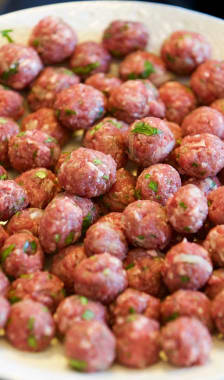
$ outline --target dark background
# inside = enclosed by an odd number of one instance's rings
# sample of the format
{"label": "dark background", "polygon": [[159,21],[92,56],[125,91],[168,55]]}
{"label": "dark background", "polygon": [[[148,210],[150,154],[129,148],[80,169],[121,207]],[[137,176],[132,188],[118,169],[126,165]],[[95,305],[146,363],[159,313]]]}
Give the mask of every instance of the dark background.
{"label": "dark background", "polygon": [[[202,12],[222,18],[224,18],[224,7],[223,0],[214,0],[210,1],[206,0],[178,0],[174,1],[153,1],[159,3],[163,3],[175,5],[195,10]],[[2,14],[13,11],[31,7],[42,5],[59,3],[60,2],[66,2],[71,0],[68,0],[29,0],[0,0],[0,14]]]}

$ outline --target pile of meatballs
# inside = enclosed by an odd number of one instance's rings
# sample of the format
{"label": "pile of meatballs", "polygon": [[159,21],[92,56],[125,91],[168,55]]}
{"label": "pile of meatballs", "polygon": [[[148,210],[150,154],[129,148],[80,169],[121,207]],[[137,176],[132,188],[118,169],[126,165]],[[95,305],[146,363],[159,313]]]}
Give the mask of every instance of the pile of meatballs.
{"label": "pile of meatballs", "polygon": [[[160,56],[146,50],[150,43],[148,32],[145,26],[138,22],[119,20],[111,22],[103,33],[102,42],[86,41],[79,44],[75,30],[59,18],[47,16],[33,28],[27,46],[15,43],[9,30],[1,32],[6,41],[0,48],[0,257],[1,261],[0,282],[0,325],[8,342],[19,350],[38,352],[47,348],[55,337],[62,342],[69,366],[75,370],[89,372],[106,370],[115,363],[134,368],[146,368],[162,359],[175,366],[182,367],[205,364],[209,358],[212,345],[211,334],[224,335],[224,67],[224,61],[212,60],[212,49],[205,37],[197,33],[183,30],[175,31],[162,43]],[[66,143],[78,141],[80,148],[66,152]],[[28,102],[30,112],[24,114],[24,99]],[[182,76],[189,76],[189,86],[183,84]]]}

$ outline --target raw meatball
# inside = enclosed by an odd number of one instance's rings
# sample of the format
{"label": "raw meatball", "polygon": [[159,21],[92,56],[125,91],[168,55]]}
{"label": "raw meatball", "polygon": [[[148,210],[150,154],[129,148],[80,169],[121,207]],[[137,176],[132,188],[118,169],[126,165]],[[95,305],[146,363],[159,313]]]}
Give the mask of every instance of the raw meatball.
{"label": "raw meatball", "polygon": [[15,213],[27,207],[29,203],[28,198],[26,191],[13,180],[0,180],[0,220],[2,221],[6,221],[12,217]]}
{"label": "raw meatball", "polygon": [[210,106],[211,107],[214,109],[216,109],[218,111],[224,116],[224,98],[220,99],[218,99],[211,103]]}
{"label": "raw meatball", "polygon": [[198,187],[204,194],[206,196],[212,191],[216,189],[221,186],[221,185],[218,178],[215,176],[213,177],[208,177],[204,179],[192,178],[189,179],[184,182],[184,185],[191,184],[192,184]]}
{"label": "raw meatball", "polygon": [[17,90],[21,90],[28,86],[37,76],[43,68],[42,63],[38,55],[34,49],[26,46],[14,43],[6,44],[0,47],[0,82],[9,86]]}
{"label": "raw meatball", "polygon": [[15,91],[10,90],[6,89],[1,86],[0,87],[0,116],[3,118],[11,118],[15,120],[19,119],[22,116],[24,112],[23,102],[23,98],[20,94]]}
{"label": "raw meatball", "polygon": [[127,278],[125,270],[122,267],[122,262],[117,258],[107,253],[103,253],[105,254],[95,255],[89,258],[85,259],[76,267],[75,272],[74,280],[75,286],[75,292],[78,294],[83,295],[97,301],[107,304],[113,301],[127,286]]}
{"label": "raw meatball", "polygon": [[2,264],[3,269],[6,274],[11,277],[18,278],[20,275],[34,272],[42,269],[43,267],[44,257],[42,249],[39,242],[37,238],[33,236],[31,232],[25,231],[13,235],[8,238],[1,249],[0,253]]}
{"label": "raw meatball", "polygon": [[73,324],[66,334],[65,343],[65,354],[69,361],[68,363],[73,369],[84,372],[92,372],[103,371],[109,368],[112,364],[115,358],[115,348],[116,342],[112,333],[106,325],[100,321],[94,320],[77,321]]}
{"label": "raw meatball", "polygon": [[31,90],[27,98],[31,110],[35,111],[41,108],[53,108],[54,103],[57,93],[67,88],[79,83],[79,77],[75,75],[72,71],[66,68],[62,67],[48,67],[43,70],[39,76],[31,86]]}
{"label": "raw meatball", "polygon": [[224,224],[224,186],[222,186],[217,189],[212,191],[208,194],[208,215],[210,220],[215,224]]}
{"label": "raw meatball", "polygon": [[146,318],[145,316],[137,314],[133,314],[128,316],[114,326],[114,330],[117,342],[117,359],[119,363],[123,365],[128,367],[139,368],[144,368],[151,365],[155,363],[159,360],[159,353],[160,349],[159,340],[159,323],[152,319]]}
{"label": "raw meatball", "polygon": [[60,168],[62,164],[63,163],[68,159],[70,158],[71,154],[71,152],[61,152],[61,153],[56,164],[54,168],[54,171],[57,175],[58,173]]}
{"label": "raw meatball", "polygon": [[219,267],[224,267],[224,225],[218,225],[216,226],[210,230],[203,244],[204,248],[209,252],[211,258],[215,265]]}
{"label": "raw meatball", "polygon": [[199,178],[206,178],[210,176],[215,176],[224,166],[224,144],[220,138],[214,135],[207,133],[203,133],[192,136],[186,136],[182,141],[180,147],[176,148],[174,152],[178,164],[181,168],[187,175]]}
{"label": "raw meatball", "polygon": [[223,139],[224,137],[224,116],[218,111],[210,107],[203,106],[198,108],[185,117],[182,124],[182,130],[184,136],[189,135],[193,135],[203,133],[208,133],[213,134]]}
{"label": "raw meatball", "polygon": [[118,78],[109,74],[102,73],[98,73],[90,76],[89,76],[85,82],[86,84],[91,86],[97,89],[102,92],[107,96],[108,96],[111,94],[112,90],[119,87],[122,83],[122,81]]}
{"label": "raw meatball", "polygon": [[124,221],[124,217],[123,213],[119,212],[113,212],[109,213],[100,218],[99,221],[112,223],[113,224],[123,231],[125,231]]}
{"label": "raw meatball", "polygon": [[185,117],[187,115],[193,110],[197,107],[197,101],[195,96],[192,90],[188,87],[178,82],[174,81],[170,81],[161,86],[159,90],[159,95],[166,107],[166,112],[165,116],[169,121],[177,123],[181,123]]}
{"label": "raw meatball", "polygon": [[[17,135],[19,132],[19,125],[13,120],[9,118],[5,117],[0,117],[0,162],[5,166],[9,166],[8,147],[9,143],[8,142],[11,137]],[[0,100],[1,98],[1,92],[0,94]]]}
{"label": "raw meatball", "polygon": [[224,61],[212,60],[208,60],[201,64],[194,72],[191,78],[190,84],[193,90],[199,99],[200,103],[208,105],[215,100],[224,97]]}
{"label": "raw meatball", "polygon": [[175,139],[173,134],[166,123],[166,122],[158,118],[152,117],[148,117],[137,121],[133,123],[129,132],[128,145],[128,151],[130,159],[144,167],[161,162],[167,157],[172,150],[175,144]]}
{"label": "raw meatball", "polygon": [[98,90],[92,87],[85,84],[77,84],[69,88],[63,90],[56,95],[56,99],[54,104],[54,108],[57,116],[60,122],[66,127],[72,130],[83,129],[87,129],[91,127],[97,120],[102,118],[105,112],[105,107],[106,99],[104,95]]}
{"label": "raw meatball", "polygon": [[37,25],[33,29],[29,41],[30,46],[33,46],[41,57],[44,63],[47,64],[62,62],[72,54],[76,46],[77,42],[77,36],[75,31],[66,23],[62,19],[58,17],[52,16],[47,16],[40,20]]}
{"label": "raw meatball", "polygon": [[172,166],[165,164],[157,164],[151,166],[143,171],[137,179],[136,190],[141,198],[150,200],[155,201],[163,205],[165,205],[168,199],[173,196],[181,186],[181,179],[179,173]]}
{"label": "raw meatball", "polygon": [[0,296],[0,329],[3,329],[5,326],[8,320],[10,312],[10,305],[8,301],[2,296]]}
{"label": "raw meatball", "polygon": [[52,200],[59,190],[59,185],[56,177],[51,171],[44,168],[35,168],[37,169],[32,169],[25,172],[19,175],[15,180],[20,186],[24,188],[27,194],[30,206],[36,208],[42,209],[46,207],[48,203]]}
{"label": "raw meatball", "polygon": [[79,196],[90,198],[102,195],[109,190],[116,180],[116,163],[112,157],[101,152],[90,149],[80,148],[71,153],[71,157],[61,165],[58,175],[59,184],[66,190]]}
{"label": "raw meatball", "polygon": [[206,327],[198,320],[194,318],[186,317],[181,317],[169,323],[161,330],[161,339],[160,339],[162,348],[168,360],[168,362],[176,366],[185,367],[196,365],[203,365],[208,361],[211,349],[212,344],[211,337]]}
{"label": "raw meatball", "polygon": [[0,166],[0,180],[4,180],[8,179],[8,174],[6,169],[1,165]]}
{"label": "raw meatball", "polygon": [[224,307],[224,291],[220,291],[222,292],[218,293],[212,302],[211,311],[212,316],[216,327],[218,331],[222,334],[224,333],[224,311],[223,313]]}
{"label": "raw meatball", "polygon": [[7,277],[0,268],[0,296],[4,297],[6,296],[9,289],[10,283]]}
{"label": "raw meatball", "polygon": [[11,308],[9,319],[6,329],[6,336],[9,341],[12,345],[18,349],[26,351],[37,352],[41,351],[47,348],[50,344],[51,340],[54,336],[55,330],[54,322],[52,317],[48,310],[41,303],[30,300],[25,300],[15,304]]}
{"label": "raw meatball", "polygon": [[171,292],[181,289],[197,290],[203,287],[207,282],[212,272],[212,263],[208,252],[201,246],[197,244],[188,242],[185,238],[182,242],[172,247],[168,252],[165,258],[165,264],[162,269],[164,281],[167,286]]}
{"label": "raw meatball", "polygon": [[212,274],[207,283],[205,290],[206,295],[211,299],[214,299],[218,293],[220,293],[223,289],[224,291],[224,269],[222,268],[220,269],[218,269],[214,270]]}
{"label": "raw meatball", "polygon": [[[8,232],[6,232],[6,231],[2,225],[0,225],[0,249],[4,244],[5,240],[9,237]],[[1,291],[0,293],[1,295]]]}
{"label": "raw meatball", "polygon": [[184,30],[179,30],[172,33],[164,42],[161,49],[161,55],[168,68],[172,71],[178,74],[182,74],[186,75],[191,73],[193,71],[202,63],[207,60],[211,57],[211,48],[210,44],[204,36],[198,33],[193,32]]}
{"label": "raw meatball", "polygon": [[182,137],[182,131],[181,127],[177,124],[173,122],[166,121],[167,124],[169,128],[173,134],[175,139],[175,147],[179,145],[181,143]]}
{"label": "raw meatball", "polygon": [[38,237],[39,235],[39,229],[40,221],[43,215],[43,210],[42,210],[38,208],[30,208],[17,212],[15,215],[14,214],[8,222],[6,226],[6,231],[11,235],[22,231],[25,230],[29,231],[34,235]]}

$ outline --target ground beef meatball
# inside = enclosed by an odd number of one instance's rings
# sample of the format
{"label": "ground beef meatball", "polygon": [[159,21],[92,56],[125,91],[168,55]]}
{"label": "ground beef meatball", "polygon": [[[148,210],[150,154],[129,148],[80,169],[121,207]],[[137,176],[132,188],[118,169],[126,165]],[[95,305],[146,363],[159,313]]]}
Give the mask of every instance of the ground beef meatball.
{"label": "ground beef meatball", "polygon": [[9,237],[5,242],[0,252],[1,259],[4,272],[9,276],[17,279],[20,275],[34,272],[42,269],[43,267],[44,257],[43,252],[38,239],[29,232],[25,231],[23,232],[17,233]]}
{"label": "ground beef meatball", "polygon": [[69,245],[70,245],[77,241],[79,237],[80,237],[83,219],[83,214],[81,209],[70,199],[66,197],[66,198],[53,199],[48,205],[45,210],[40,222],[39,236],[41,244],[45,252],[50,254]]}
{"label": "ground beef meatball", "polygon": [[59,251],[53,258],[52,264],[50,268],[50,272],[60,278],[63,282],[66,289],[69,293],[74,293],[74,274],[76,266],[83,260],[86,258],[84,247],[81,245],[72,245]]}
{"label": "ground beef meatball", "polygon": [[194,72],[191,78],[190,84],[193,90],[202,104],[208,105],[217,99],[224,97],[224,61],[212,60],[208,60],[201,64]]}
{"label": "ground beef meatball", "polygon": [[54,316],[54,319],[56,323],[58,331],[63,336],[73,324],[78,321],[83,320],[98,320],[102,322],[106,322],[107,316],[107,312],[105,307],[101,303],[90,300],[83,296],[73,295],[68,297],[60,303],[58,307]]}
{"label": "ground beef meatball", "polygon": [[156,202],[148,200],[139,200],[128,205],[124,211],[125,232],[128,239],[132,245],[141,247],[147,249],[161,249],[165,248],[168,244],[171,238],[171,229],[169,225],[168,225],[166,213],[163,207]]}
{"label": "ground beef meatball", "polygon": [[223,215],[224,209],[224,186],[222,186],[217,189],[212,191],[208,194],[208,215],[210,220],[215,224],[224,224],[224,213]]}
{"label": "ground beef meatball", "polygon": [[124,217],[123,213],[119,212],[112,212],[110,213],[109,213],[100,218],[99,221],[112,223],[113,224],[118,228],[123,231],[125,231],[124,221]]}
{"label": "ground beef meatball", "polygon": [[19,134],[12,137],[9,142],[9,157],[11,165],[16,171],[22,172],[34,168],[41,167],[45,168],[49,168],[53,167],[56,163],[60,155],[60,147],[55,139],[50,136],[42,131],[38,130],[30,130],[32,131],[20,132]]}
{"label": "ground beef meatball", "polygon": [[204,194],[206,196],[212,191],[216,189],[221,186],[219,179],[215,176],[213,177],[208,177],[204,179],[192,178],[191,178],[187,180],[183,183],[184,185],[191,184],[197,186]]}
{"label": "ground beef meatball", "polygon": [[1,269],[0,270],[0,296],[5,297],[7,295],[10,285],[9,281],[7,277]]}
{"label": "ground beef meatball", "polygon": [[[5,240],[9,237],[8,233],[2,225],[0,225],[0,249],[4,244]],[[1,291],[0,293],[1,295]]]}
{"label": "ground beef meatball", "polygon": [[97,73],[90,76],[89,76],[85,82],[86,84],[91,86],[95,88],[104,93],[104,95],[108,96],[111,94],[112,90],[119,87],[122,83],[122,81],[118,78],[110,74],[106,74],[101,72],[102,73]]}
{"label": "ground beef meatball", "polygon": [[7,167],[9,166],[8,147],[9,143],[8,142],[11,137],[17,135],[19,132],[19,125],[12,119],[5,117],[0,117],[0,161],[3,165]]}
{"label": "ground beef meatball", "polygon": [[185,317],[182,317],[170,322],[163,328],[161,332],[161,336],[160,340],[162,348],[167,358],[168,362],[176,366],[185,367],[196,365],[203,365],[208,361],[211,349],[212,344],[211,337],[207,329],[199,320],[195,318]]}
{"label": "ground beef meatball", "polygon": [[164,42],[161,49],[161,55],[168,68],[172,71],[177,74],[181,74],[185,75],[189,74],[195,70],[198,66],[211,57],[211,48],[210,44],[204,36],[198,33],[193,32],[184,30],[179,30],[172,33]]}
{"label": "ground beef meatball", "polygon": [[224,291],[220,291],[212,301],[211,312],[215,325],[218,331],[222,334],[224,333]]}
{"label": "ground beef meatball", "polygon": [[168,252],[165,259],[165,264],[162,269],[164,281],[171,293],[179,289],[197,290],[203,287],[207,282],[209,278],[212,273],[212,263],[208,251],[201,246],[197,244],[188,242],[185,238],[182,242],[172,247]]}
{"label": "ground beef meatball", "polygon": [[224,166],[224,144],[220,138],[214,135],[206,133],[203,133],[192,136],[186,136],[182,141],[180,147],[176,148],[174,152],[178,164],[181,168],[184,173],[190,176],[200,178],[206,178],[210,176],[215,176]]}
{"label": "ground beef meatball", "polygon": [[32,169],[25,172],[21,174],[16,178],[16,182],[22,187],[24,188],[28,196],[29,203],[31,207],[38,208],[42,209],[46,207],[48,203],[52,200],[59,190],[58,182],[56,177],[51,171],[44,168],[35,168],[37,169]]}
{"label": "ground beef meatball", "polygon": [[126,317],[115,325],[113,329],[116,337],[117,343],[117,359],[119,363],[125,366],[135,368],[144,368],[151,365],[155,363],[159,360],[159,352],[160,348],[159,341],[159,323],[152,319],[146,318],[145,316],[138,314],[133,314]]}
{"label": "ground beef meatball", "polygon": [[222,268],[214,270],[210,278],[209,279],[205,288],[205,293],[210,299],[214,299],[218,293],[224,290],[224,269]]}
{"label": "ground beef meatball", "polygon": [[67,88],[79,83],[79,77],[72,72],[66,68],[62,67],[46,67],[41,73],[31,86],[31,90],[27,98],[31,110],[35,111],[41,108],[53,108],[54,103],[57,93]]}
{"label": "ground beef meatball", "polygon": [[5,326],[8,320],[10,312],[10,305],[8,301],[2,296],[0,296],[0,329],[3,329]]}
{"label": "ground beef meatball", "polygon": [[66,127],[72,130],[83,129],[87,129],[93,125],[97,120],[102,118],[105,112],[106,99],[102,92],[96,89],[91,86],[84,84],[77,84],[62,91],[56,95],[56,99],[54,104],[54,108],[57,116],[60,122]]}
{"label": "ground beef meatball", "polygon": [[75,292],[78,294],[83,295],[97,301],[107,304],[113,301],[127,286],[127,276],[125,271],[122,267],[122,262],[117,258],[107,253],[103,253],[105,254],[95,255],[89,258],[85,259],[76,267],[75,272],[74,280],[75,288]]}
{"label": "ground beef meatball", "polygon": [[137,179],[136,190],[141,198],[150,200],[155,201],[163,205],[165,205],[168,199],[174,195],[181,186],[181,179],[179,174],[176,169],[169,165],[165,164],[157,164],[151,166],[143,171]]}
{"label": "ground beef meatball", "polygon": [[167,124],[169,128],[173,134],[175,139],[175,147],[179,145],[181,143],[182,137],[182,128],[177,124],[173,122],[166,121]]}
{"label": "ground beef meatball", "polygon": [[92,372],[103,371],[109,368],[112,364],[115,358],[115,348],[116,342],[114,336],[107,326],[102,321],[92,320],[76,321],[67,332],[65,340],[65,353],[69,364],[73,369],[84,372]]}
{"label": "ground beef meatball", "polygon": [[192,90],[188,87],[176,81],[170,81],[161,86],[159,90],[159,94],[161,99],[164,103],[166,107],[166,113],[165,115],[166,119],[172,122],[178,123],[178,124],[182,122],[186,115],[188,115],[191,111],[195,109],[197,105],[197,101],[195,96]]}
{"label": "ground beef meatball", "polygon": [[30,300],[25,300],[20,302],[19,302],[12,306],[11,309],[6,329],[6,336],[9,341],[12,345],[18,349],[26,351],[37,352],[44,350],[48,347],[55,333],[55,327],[53,319],[50,313],[47,308],[42,305],[41,303]]}
{"label": "ground beef meatball", "polygon": [[109,118],[107,117],[97,124],[88,130],[84,137],[83,144],[86,148],[93,149],[111,155],[115,161],[118,169],[125,166],[127,160],[126,149],[126,143],[125,138],[128,132],[128,125],[113,118]]}
{"label": "ground beef meatball", "polygon": [[56,164],[54,168],[54,171],[57,175],[58,173],[60,168],[62,164],[63,163],[68,159],[70,158],[71,154],[71,152],[61,152],[61,153]]}
{"label": "ground beef meatball", "polygon": [[15,213],[27,207],[29,203],[28,198],[26,191],[13,180],[0,180],[0,220],[2,221],[6,221],[12,217]]}
{"label": "ground beef meatball", "polygon": [[15,91],[10,90],[3,88],[5,87],[0,86],[0,115],[3,119],[4,117],[8,118],[11,118],[15,120],[19,119],[23,114],[24,112],[23,102],[24,100],[22,96],[18,93]]}
{"label": "ground beef meatball", "polygon": [[0,166],[0,180],[4,180],[8,179],[8,174],[6,169],[1,165]]}
{"label": "ground beef meatball", "polygon": [[75,31],[71,27],[71,26],[64,22],[61,18],[53,16],[47,16],[40,20],[37,25],[33,29],[29,41],[30,46],[36,49],[36,50],[45,64],[51,64],[61,62],[70,56],[73,52],[76,46],[77,42],[77,36]]}
{"label": "ground beef meatball", "polygon": [[224,267],[224,225],[218,225],[216,226],[210,230],[203,244],[204,248],[208,251],[214,264],[219,267]]}
{"label": "ground beef meatball", "polygon": [[211,103],[210,106],[212,108],[217,110],[218,111],[224,116],[224,98],[220,98],[222,99],[218,99]]}
{"label": "ground beef meatball", "polygon": [[54,312],[59,303],[64,299],[64,293],[63,282],[59,278],[52,274],[46,271],[44,272],[38,271],[36,272],[22,275],[12,283],[8,293],[8,298],[11,303],[13,303],[27,299],[31,299],[35,301],[39,302],[44,305],[52,312]]}
{"label": "ground beef meatball", "polygon": [[37,76],[43,68],[42,63],[38,55],[34,49],[26,46],[14,43],[6,44],[0,47],[0,82],[9,86],[17,90],[21,90],[28,86]]}
{"label": "ground beef meatball", "polygon": [[61,165],[58,175],[59,183],[64,189],[79,196],[90,198],[102,195],[107,192],[116,181],[116,163],[112,157],[101,152],[90,149],[80,148],[71,153],[71,157]]}
{"label": "ground beef meatball", "polygon": [[166,123],[166,122],[158,118],[152,117],[148,117],[137,121],[133,123],[131,127],[129,132],[128,143],[128,151],[130,159],[144,167],[161,162],[167,157],[172,150],[175,144],[175,139],[173,134]]}
{"label": "ground beef meatball", "polygon": [[6,226],[6,231],[11,235],[26,230],[31,232],[34,236],[38,237],[39,235],[39,229],[40,221],[43,215],[43,210],[42,210],[38,208],[30,208],[23,210],[19,211],[14,215],[11,218],[8,222]]}

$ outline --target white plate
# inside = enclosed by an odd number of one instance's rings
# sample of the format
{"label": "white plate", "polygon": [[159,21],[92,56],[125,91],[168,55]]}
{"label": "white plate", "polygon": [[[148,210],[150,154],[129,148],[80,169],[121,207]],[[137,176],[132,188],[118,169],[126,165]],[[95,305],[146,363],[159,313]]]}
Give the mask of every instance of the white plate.
{"label": "white plate", "polygon": [[[18,42],[26,42],[31,28],[40,19],[47,15],[55,15],[61,17],[75,28],[79,35],[79,40],[94,39],[99,40],[106,25],[113,20],[119,18],[142,21],[148,28],[151,35],[149,50],[158,51],[162,41],[173,31],[179,29],[186,29],[203,33],[210,41],[213,47],[213,57],[218,58],[224,58],[224,45],[223,41],[224,29],[224,21],[216,18],[176,7],[141,2],[101,1],[92,1],[90,2],[77,2],[45,6],[25,10],[5,15],[0,17],[0,30],[14,28],[13,38]],[[127,380],[144,380],[148,379],[159,380],[224,380],[223,370],[224,356],[224,341],[216,341],[212,353],[210,362],[205,366],[186,369],[177,369],[164,363],[160,363],[145,370],[130,370],[116,366],[110,371],[90,375],[80,374],[68,369],[63,353],[63,349],[60,345],[53,346],[45,352],[36,354],[25,353],[14,349],[1,338],[0,347],[0,378],[10,380],[55,380],[90,379]]]}

